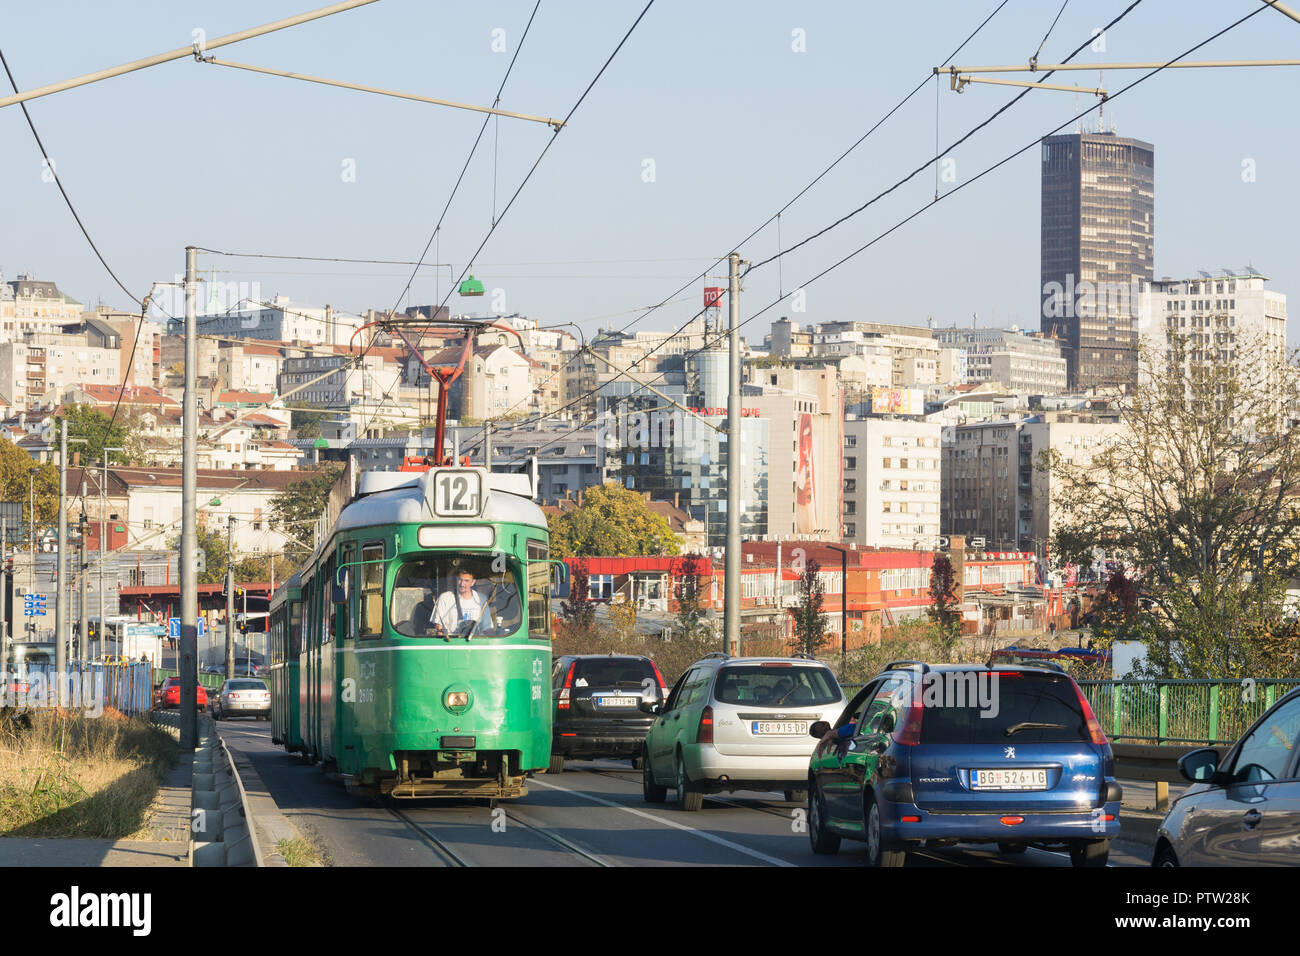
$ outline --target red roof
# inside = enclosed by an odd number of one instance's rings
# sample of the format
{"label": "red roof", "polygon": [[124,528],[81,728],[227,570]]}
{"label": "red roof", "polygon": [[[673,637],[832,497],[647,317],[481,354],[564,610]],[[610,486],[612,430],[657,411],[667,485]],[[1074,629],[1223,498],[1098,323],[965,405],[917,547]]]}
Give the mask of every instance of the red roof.
{"label": "red roof", "polygon": [[267,404],[274,400],[275,393],[258,393],[243,391],[227,391],[218,394],[216,402],[231,402],[255,404]]}

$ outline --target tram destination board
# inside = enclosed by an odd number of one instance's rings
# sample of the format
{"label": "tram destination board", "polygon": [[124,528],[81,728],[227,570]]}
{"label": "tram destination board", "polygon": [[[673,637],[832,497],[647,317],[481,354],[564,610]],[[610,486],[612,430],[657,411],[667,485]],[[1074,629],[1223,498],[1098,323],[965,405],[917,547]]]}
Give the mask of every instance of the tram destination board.
{"label": "tram destination board", "polygon": [[442,469],[434,475],[434,514],[440,517],[476,517],[481,513],[483,498],[483,473],[474,469]]}

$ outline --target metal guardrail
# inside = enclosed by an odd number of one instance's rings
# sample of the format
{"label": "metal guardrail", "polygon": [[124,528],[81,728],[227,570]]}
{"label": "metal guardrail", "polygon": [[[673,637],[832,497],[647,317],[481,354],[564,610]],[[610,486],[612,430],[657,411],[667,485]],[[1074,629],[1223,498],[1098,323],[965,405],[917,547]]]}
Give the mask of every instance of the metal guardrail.
{"label": "metal guardrail", "polygon": [[1138,680],[1108,681],[1082,680],[1078,682],[1108,737],[1116,742],[1187,745],[1186,749],[1202,746],[1228,745],[1236,741],[1258,717],[1289,691],[1300,685],[1297,679],[1247,679],[1243,680]]}

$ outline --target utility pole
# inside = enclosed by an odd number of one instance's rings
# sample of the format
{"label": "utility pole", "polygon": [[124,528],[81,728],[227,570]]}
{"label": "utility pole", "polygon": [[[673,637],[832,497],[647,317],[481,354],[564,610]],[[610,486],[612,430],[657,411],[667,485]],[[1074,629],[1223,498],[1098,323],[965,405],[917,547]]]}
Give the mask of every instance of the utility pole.
{"label": "utility pole", "polygon": [[56,695],[60,707],[67,704],[65,689],[68,683],[62,679],[68,665],[68,612],[66,591],[67,549],[67,529],[66,502],[67,480],[66,468],[67,448],[67,422],[66,417],[60,424],[59,503],[57,533],[55,625],[55,678],[58,688]]}
{"label": "utility pole", "polygon": [[742,260],[737,252],[729,255],[729,381],[727,423],[727,506],[724,607],[724,651],[733,656],[739,647],[741,631],[741,585],[740,496],[742,468],[741,459],[741,390],[742,375],[739,330],[740,319],[739,298],[740,287],[739,270]]}
{"label": "utility pole", "polygon": [[[106,485],[108,466],[108,454],[113,451],[124,452],[125,448],[107,447],[103,449],[103,468],[99,487],[100,509],[99,564],[99,635],[102,648],[107,634],[104,597],[105,591],[105,568],[107,551],[106,498]],[[125,648],[124,642],[117,653],[124,654]],[[116,613],[120,608],[114,608]]]}
{"label": "utility pole", "polygon": [[198,429],[196,372],[197,362],[197,248],[189,245],[186,249],[184,354],[185,358],[183,409],[182,512],[182,527],[180,557],[181,631],[177,663],[181,685],[180,708],[180,747],[190,751],[197,747],[197,604],[197,449]]}
{"label": "utility pole", "polygon": [[[11,636],[7,623],[6,602],[7,583],[4,574],[0,571],[0,664],[7,662]],[[0,515],[0,569],[5,563],[5,546],[7,534],[7,521],[5,515]],[[12,575],[7,576],[12,580]]]}
{"label": "utility pole", "polygon": [[226,608],[225,647],[225,673],[227,678],[234,677],[234,595],[233,530],[237,519],[233,514],[228,516],[227,531],[227,570],[225,578]]}
{"label": "utility pole", "polygon": [[484,425],[484,467],[490,472],[492,465],[492,459],[491,420],[485,420]]}
{"label": "utility pole", "polygon": [[88,521],[84,509],[84,480],[83,482],[83,509],[79,517],[78,529],[79,535],[79,558],[76,578],[77,582],[79,627],[78,632],[78,651],[81,660],[88,660],[90,656],[88,637],[87,603],[85,590],[86,582],[86,536]]}

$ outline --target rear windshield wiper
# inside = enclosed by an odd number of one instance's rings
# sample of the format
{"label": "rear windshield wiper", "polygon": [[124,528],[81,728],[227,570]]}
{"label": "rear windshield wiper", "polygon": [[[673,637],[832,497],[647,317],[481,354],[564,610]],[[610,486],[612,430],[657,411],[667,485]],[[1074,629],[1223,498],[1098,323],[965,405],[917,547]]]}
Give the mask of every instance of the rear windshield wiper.
{"label": "rear windshield wiper", "polygon": [[1034,729],[1064,729],[1066,725],[1058,723],[1035,722],[1025,721],[1010,726],[1003,732],[1007,736],[1011,736],[1023,730]]}

